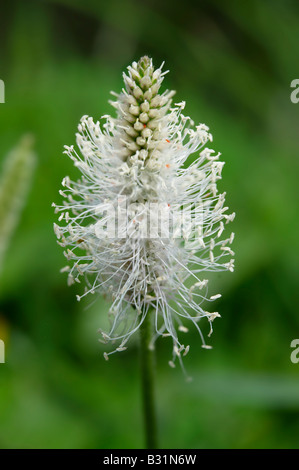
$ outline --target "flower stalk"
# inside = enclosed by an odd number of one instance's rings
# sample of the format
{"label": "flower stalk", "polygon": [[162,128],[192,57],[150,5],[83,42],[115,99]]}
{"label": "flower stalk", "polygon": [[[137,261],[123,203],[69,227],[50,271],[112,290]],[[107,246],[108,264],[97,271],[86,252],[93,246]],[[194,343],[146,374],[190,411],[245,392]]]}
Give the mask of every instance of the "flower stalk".
{"label": "flower stalk", "polygon": [[158,449],[157,438],[157,418],[156,411],[155,388],[154,384],[155,380],[155,352],[151,344],[153,336],[153,311],[150,311],[146,316],[140,328],[140,354],[141,370],[142,392],[144,423],[146,449]]}

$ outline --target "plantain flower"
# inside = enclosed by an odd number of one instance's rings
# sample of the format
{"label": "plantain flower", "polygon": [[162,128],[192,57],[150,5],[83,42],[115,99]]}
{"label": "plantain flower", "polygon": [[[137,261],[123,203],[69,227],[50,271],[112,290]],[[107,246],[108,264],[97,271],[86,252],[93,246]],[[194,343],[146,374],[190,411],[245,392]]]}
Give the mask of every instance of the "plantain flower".
{"label": "plantain flower", "polygon": [[99,292],[111,300],[109,315],[111,326],[108,332],[101,331],[103,342],[116,341],[118,345],[115,350],[104,354],[106,360],[112,352],[124,350],[129,339],[139,328],[147,315],[152,315],[155,329],[152,346],[158,336],[171,336],[173,344],[173,355],[170,365],[174,366],[175,358],[187,354],[189,347],[184,345],[180,337],[188,331],[187,326],[190,321],[200,333],[203,347],[207,347],[198,323],[204,316],[211,324],[220,313],[205,311],[206,305],[221,295],[208,296],[208,283],[205,272],[212,271],[234,270],[233,252],[230,246],[234,237],[233,233],[223,239],[225,224],[233,220],[234,214],[228,214],[225,204],[225,193],[218,193],[217,186],[224,163],[219,161],[219,155],[206,146],[213,138],[205,124],[195,126],[192,120],[183,114],[185,103],[172,104],[173,92],[167,90],[161,93],[160,88],[166,73],[160,68],[154,69],[151,58],[142,57],[138,63],[134,62],[123,75],[124,87],[120,94],[112,93],[116,99],[111,104],[116,110],[116,117],[103,116],[100,123],[87,116],[82,117],[76,137],[78,151],[72,145],[64,150],[81,173],[81,178],[76,182],[65,176],[62,182],[64,203],[60,206],[53,204],[62,224],[53,224],[59,244],[65,248],[64,255],[70,263],[61,271],[67,271],[69,284],[85,279],[85,290],[77,299]]}
{"label": "plantain flower", "polygon": [[11,239],[19,221],[32,181],[32,179],[36,164],[36,156],[33,150],[34,139],[33,136],[28,134],[23,136],[17,146],[10,151],[3,163],[3,168],[0,179],[0,274],[3,268],[4,257]]}

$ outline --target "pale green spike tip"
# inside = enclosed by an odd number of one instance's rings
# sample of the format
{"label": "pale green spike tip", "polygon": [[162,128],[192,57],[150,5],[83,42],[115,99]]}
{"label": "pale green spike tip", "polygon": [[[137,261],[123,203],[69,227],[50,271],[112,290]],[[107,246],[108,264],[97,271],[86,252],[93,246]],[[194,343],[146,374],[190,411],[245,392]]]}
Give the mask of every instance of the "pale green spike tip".
{"label": "pale green spike tip", "polygon": [[26,134],[20,140],[19,144],[13,149],[9,153],[5,159],[0,178],[0,273],[2,269],[3,258],[15,229],[18,223],[23,206],[32,181],[32,176],[36,161],[36,157],[33,151],[34,141],[34,136],[30,134]]}

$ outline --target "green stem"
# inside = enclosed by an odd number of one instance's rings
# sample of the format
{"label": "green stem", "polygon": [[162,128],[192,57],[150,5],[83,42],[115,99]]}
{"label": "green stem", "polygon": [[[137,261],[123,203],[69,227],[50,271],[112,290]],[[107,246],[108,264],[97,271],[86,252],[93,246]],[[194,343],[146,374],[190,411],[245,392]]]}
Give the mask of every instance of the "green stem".
{"label": "green stem", "polygon": [[146,443],[146,449],[157,449],[157,425],[155,404],[154,381],[155,370],[154,351],[149,348],[153,333],[152,322],[152,310],[149,310],[140,328],[140,342],[141,370],[142,386],[143,404],[144,420]]}

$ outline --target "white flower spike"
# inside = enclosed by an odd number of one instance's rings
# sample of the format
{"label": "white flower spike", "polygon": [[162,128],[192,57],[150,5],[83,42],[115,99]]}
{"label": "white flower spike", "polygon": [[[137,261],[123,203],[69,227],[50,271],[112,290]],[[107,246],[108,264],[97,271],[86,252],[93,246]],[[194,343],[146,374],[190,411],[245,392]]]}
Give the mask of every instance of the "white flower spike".
{"label": "white flower spike", "polygon": [[[186,334],[188,320],[194,324],[201,336],[203,347],[207,347],[197,322],[205,316],[210,323],[220,314],[206,312],[201,305],[217,299],[219,295],[208,296],[207,280],[201,277],[207,271],[233,270],[233,252],[229,246],[233,240],[233,233],[226,239],[220,239],[226,224],[234,219],[234,214],[228,214],[225,205],[225,193],[218,193],[217,186],[224,163],[218,161],[219,155],[209,148],[202,149],[213,138],[205,124],[195,126],[190,118],[183,115],[184,102],[172,105],[173,91],[159,92],[165,73],[162,68],[154,69],[151,59],[145,56],[128,67],[128,74],[123,75],[125,87],[120,94],[113,93],[116,99],[112,104],[117,112],[117,117],[103,116],[104,123],[94,122],[91,117],[83,116],[76,137],[79,153],[72,147],[65,147],[65,151],[83,175],[76,183],[67,177],[62,180],[64,203],[61,207],[53,204],[63,226],[53,225],[59,244],[66,248],[65,255],[70,264],[61,271],[68,271],[68,283],[80,282],[80,277],[84,275],[87,285],[83,295],[77,296],[78,300],[89,293],[102,292],[111,299],[111,328],[108,334],[101,331],[104,342],[118,341],[117,351],[122,351],[129,338],[138,330],[146,315],[153,315],[156,333],[151,344],[160,336],[171,336],[173,341],[173,357],[169,364],[174,367],[175,358],[187,354],[189,347],[182,344],[178,334]],[[198,157],[187,166],[188,157],[196,152]],[[105,353],[106,360],[111,353]]]}

